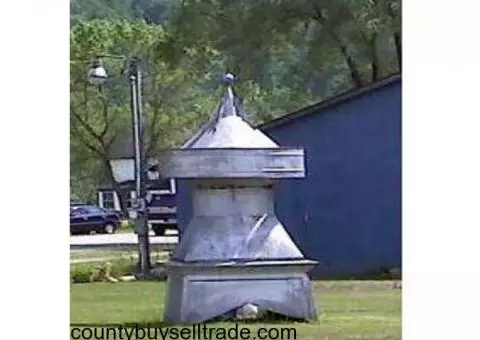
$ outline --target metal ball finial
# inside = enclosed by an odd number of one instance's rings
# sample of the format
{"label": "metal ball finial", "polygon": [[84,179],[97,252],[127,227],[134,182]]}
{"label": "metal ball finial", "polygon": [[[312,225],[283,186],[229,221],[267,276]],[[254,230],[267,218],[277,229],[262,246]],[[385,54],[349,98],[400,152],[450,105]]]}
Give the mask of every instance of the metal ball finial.
{"label": "metal ball finial", "polygon": [[223,80],[224,84],[228,86],[232,86],[235,80],[235,76],[231,73],[227,72],[223,77]]}

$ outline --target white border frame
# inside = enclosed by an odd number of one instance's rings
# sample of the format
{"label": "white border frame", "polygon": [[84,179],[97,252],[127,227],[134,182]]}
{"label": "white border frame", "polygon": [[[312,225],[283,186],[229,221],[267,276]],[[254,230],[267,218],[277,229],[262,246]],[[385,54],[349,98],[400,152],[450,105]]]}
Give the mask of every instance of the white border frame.
{"label": "white border frame", "polygon": [[[403,12],[404,63],[403,92],[403,252],[403,338],[408,339],[469,339],[478,333],[478,261],[480,254],[479,240],[480,142],[479,85],[478,3],[474,1],[417,1],[407,0],[402,2]],[[0,31],[3,50],[13,52],[0,54],[5,82],[2,89],[1,135],[3,192],[4,225],[2,239],[6,240],[0,249],[0,256],[9,260],[13,253],[15,260],[3,262],[3,272],[9,276],[2,283],[2,307],[7,318],[2,329],[2,338],[17,338],[27,324],[34,337],[40,339],[63,339],[69,331],[69,232],[65,225],[69,208],[69,86],[69,2],[53,1],[49,3],[36,1],[2,3]],[[20,204],[26,191],[42,193],[44,199],[29,207],[28,215],[42,216],[54,206],[59,213],[50,215],[48,222],[18,226],[18,216],[25,216],[25,207]],[[19,228],[23,231],[20,249],[17,241]],[[20,25],[17,16],[11,13],[21,13],[24,24]],[[39,180],[28,182],[25,178],[32,178],[32,171]],[[54,228],[56,232],[45,232],[45,228]]]}

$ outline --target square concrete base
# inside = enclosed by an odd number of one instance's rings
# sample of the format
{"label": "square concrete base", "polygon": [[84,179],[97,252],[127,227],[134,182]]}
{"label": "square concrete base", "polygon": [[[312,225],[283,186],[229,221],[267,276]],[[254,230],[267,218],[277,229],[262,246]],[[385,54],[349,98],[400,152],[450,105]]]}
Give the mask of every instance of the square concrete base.
{"label": "square concrete base", "polygon": [[167,294],[164,321],[170,323],[181,323],[188,324],[204,322],[232,311],[249,303],[256,305],[263,309],[294,318],[309,320],[317,319],[317,314],[312,294],[311,283],[306,272],[316,262],[305,260],[291,260],[289,261],[256,261],[248,263],[237,263],[195,264],[180,262],[169,262],[168,267],[169,276],[167,286]]}

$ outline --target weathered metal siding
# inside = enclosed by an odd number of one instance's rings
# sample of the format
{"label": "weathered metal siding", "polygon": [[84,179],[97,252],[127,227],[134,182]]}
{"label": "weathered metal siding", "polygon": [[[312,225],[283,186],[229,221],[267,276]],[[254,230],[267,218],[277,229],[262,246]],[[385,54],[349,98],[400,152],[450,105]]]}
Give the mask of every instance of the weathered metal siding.
{"label": "weathered metal siding", "polygon": [[[283,146],[297,146],[306,148],[306,179],[281,181],[276,194],[276,213],[306,257],[321,262],[311,273],[315,278],[336,275],[355,274],[385,266],[401,266],[401,80],[324,109],[318,113],[295,119],[264,131]],[[183,229],[191,218],[192,210],[190,194],[186,180],[178,180],[177,187],[179,229]]]}

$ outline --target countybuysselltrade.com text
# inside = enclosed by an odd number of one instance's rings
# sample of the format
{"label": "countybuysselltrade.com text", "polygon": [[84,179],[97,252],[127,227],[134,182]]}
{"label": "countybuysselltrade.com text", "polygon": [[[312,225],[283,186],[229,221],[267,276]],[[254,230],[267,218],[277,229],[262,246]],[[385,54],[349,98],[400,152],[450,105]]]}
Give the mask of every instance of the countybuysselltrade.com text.
{"label": "countybuysselltrade.com text", "polygon": [[157,327],[145,325],[132,325],[127,326],[117,325],[101,326],[71,325],[70,330],[70,337],[75,340],[79,339],[94,340],[165,340],[169,339],[174,340],[275,340],[297,340],[297,332],[295,328],[291,327],[278,327],[268,328],[262,327],[255,329],[248,328],[235,324],[230,327],[211,327],[204,324],[197,324],[186,327]]}

